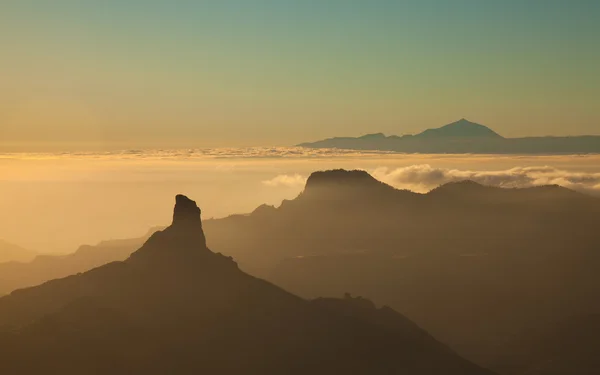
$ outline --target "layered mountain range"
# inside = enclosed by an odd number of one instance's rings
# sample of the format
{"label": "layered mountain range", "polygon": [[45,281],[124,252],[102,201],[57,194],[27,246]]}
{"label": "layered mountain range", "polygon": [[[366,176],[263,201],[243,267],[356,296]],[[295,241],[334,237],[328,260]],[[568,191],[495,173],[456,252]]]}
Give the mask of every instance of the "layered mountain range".
{"label": "layered mountain range", "polygon": [[[551,342],[540,333],[562,326],[561,321],[575,322],[583,318],[581,325],[600,335],[585,317],[600,313],[600,280],[597,275],[600,264],[600,233],[596,230],[600,214],[600,200],[559,186],[544,186],[522,189],[505,189],[485,186],[469,181],[446,184],[424,195],[395,189],[375,179],[363,171],[334,170],[313,173],[299,196],[276,207],[262,205],[249,214],[204,221],[209,247],[235,258],[243,270],[268,280],[306,298],[336,297],[346,293],[367,296],[396,309],[470,360],[508,374],[525,374],[533,368],[541,369],[536,374],[559,374],[542,370],[541,362],[560,359],[555,350],[523,351],[523,338],[536,331],[540,342]],[[116,251],[119,260],[127,258],[144,239],[137,239]],[[571,340],[569,347],[573,353],[587,350],[586,340]],[[559,356],[564,368],[576,366],[577,356]],[[90,253],[104,251],[101,246],[86,249]],[[0,282],[4,271],[0,266]],[[26,267],[19,272],[28,273]]]}
{"label": "layered mountain range", "polygon": [[485,126],[462,119],[447,125],[433,129],[428,129],[416,135],[393,136],[386,136],[381,133],[369,134],[359,137],[336,137],[318,141],[299,144],[300,147],[390,151],[412,153],[469,153],[492,154],[567,154],[600,153],[600,136],[587,135],[581,136],[556,137],[550,136],[515,138],[506,138]]}
{"label": "layered mountain range", "polygon": [[483,375],[492,373],[463,359],[400,314],[389,308],[378,308],[369,300],[347,296],[343,299],[326,298],[308,301],[242,272],[232,258],[208,250],[200,218],[200,208],[185,196],[177,196],[172,226],[154,234],[125,261],[113,262],[90,271],[14,292],[0,299],[0,373],[21,375],[47,373],[60,374],[243,374],[438,374]]}
{"label": "layered mountain range", "polygon": [[142,245],[158,228],[153,228],[145,235],[139,238],[103,241],[96,245],[82,245],[74,253],[63,255],[32,255],[25,258],[19,258],[18,261],[13,257],[10,261],[0,262],[0,297],[16,289],[37,285],[46,281],[67,276],[92,269],[113,261],[125,260],[131,253]]}
{"label": "layered mountain range", "polygon": [[27,262],[33,260],[37,254],[35,252],[24,248],[6,241],[0,240],[0,263],[9,262]]}

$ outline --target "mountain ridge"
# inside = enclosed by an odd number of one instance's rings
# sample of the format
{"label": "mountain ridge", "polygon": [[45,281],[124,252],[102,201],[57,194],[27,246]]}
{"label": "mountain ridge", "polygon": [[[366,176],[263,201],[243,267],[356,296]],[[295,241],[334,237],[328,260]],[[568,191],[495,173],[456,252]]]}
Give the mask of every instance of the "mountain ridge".
{"label": "mountain ridge", "polygon": [[[279,206],[264,205],[258,206],[252,213],[233,215],[223,218],[206,220],[210,223],[236,220],[249,217],[269,220],[283,210],[294,209],[299,205],[313,201],[330,205],[334,202],[347,203],[358,203],[366,196],[379,196],[378,201],[384,203],[399,198],[410,205],[413,200],[424,201],[435,197],[438,201],[444,196],[453,195],[453,199],[463,199],[467,194],[476,193],[470,197],[473,202],[485,201],[488,195],[502,198],[504,202],[517,199],[514,203],[520,202],[525,203],[533,198],[540,203],[560,199],[566,199],[571,202],[596,198],[559,186],[544,186],[517,188],[508,188],[487,186],[470,180],[445,183],[427,193],[418,193],[407,190],[399,190],[376,179],[363,170],[348,170],[338,169],[334,170],[313,172],[308,178],[303,191],[296,199],[283,201]],[[65,255],[40,255],[29,262],[0,263],[0,272],[4,277],[0,282],[0,296],[14,290],[35,285],[53,279],[88,270],[112,261],[121,261],[126,259],[154,233],[163,228],[152,229],[143,237],[128,239],[103,241],[94,246],[82,245],[76,252]]]}
{"label": "mountain ridge", "polygon": [[14,244],[7,241],[0,239],[0,263],[11,262],[26,262],[32,260],[36,257],[37,253],[33,251]]}
{"label": "mountain ridge", "polygon": [[414,153],[470,153],[493,154],[509,154],[513,153],[538,154],[600,153],[600,135],[526,137],[514,138],[505,138],[487,126],[472,122],[464,118],[438,128],[427,129],[417,134],[398,136],[394,135],[386,136],[382,133],[369,134],[357,137],[335,137],[317,141],[298,144],[297,147],[316,148],[329,148]]}

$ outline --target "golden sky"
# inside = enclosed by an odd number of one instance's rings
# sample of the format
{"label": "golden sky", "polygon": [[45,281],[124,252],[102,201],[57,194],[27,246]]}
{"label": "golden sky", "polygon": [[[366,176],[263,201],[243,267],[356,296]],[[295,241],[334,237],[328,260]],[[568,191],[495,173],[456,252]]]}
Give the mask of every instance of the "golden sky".
{"label": "golden sky", "polygon": [[377,132],[400,135],[438,127],[463,117],[488,126],[505,136],[600,134],[600,67],[600,2],[588,0],[531,2],[512,0],[496,2],[468,0],[374,1],[322,1],[226,0],[213,2],[28,0],[3,0],[0,5],[0,150],[10,151],[290,145],[332,136],[354,136]]}

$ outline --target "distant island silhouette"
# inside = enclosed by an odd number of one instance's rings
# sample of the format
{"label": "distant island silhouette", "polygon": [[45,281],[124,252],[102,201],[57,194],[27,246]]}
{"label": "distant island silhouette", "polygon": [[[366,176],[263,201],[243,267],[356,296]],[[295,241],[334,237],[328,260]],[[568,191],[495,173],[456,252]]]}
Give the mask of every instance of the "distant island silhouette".
{"label": "distant island silhouette", "polygon": [[343,149],[416,153],[468,153],[491,154],[567,154],[600,153],[600,136],[590,135],[557,137],[551,136],[512,138],[505,138],[488,127],[467,120],[463,119],[435,129],[428,129],[418,134],[399,136],[393,135],[387,136],[382,133],[369,134],[358,137],[337,137],[311,142],[302,143],[296,146],[310,148],[334,148]]}

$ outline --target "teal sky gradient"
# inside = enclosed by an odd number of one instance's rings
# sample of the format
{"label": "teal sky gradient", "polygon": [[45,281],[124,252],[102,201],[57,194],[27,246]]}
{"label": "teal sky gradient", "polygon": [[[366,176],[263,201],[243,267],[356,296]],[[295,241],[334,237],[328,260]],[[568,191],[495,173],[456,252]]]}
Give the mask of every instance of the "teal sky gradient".
{"label": "teal sky gradient", "polygon": [[238,0],[172,1],[2,0],[0,8],[0,148],[26,150],[53,148],[205,147],[259,145],[285,145],[332,136],[384,132],[390,134],[412,133],[465,118],[488,125],[504,136],[600,134],[600,2],[591,0],[555,1],[393,0]]}

